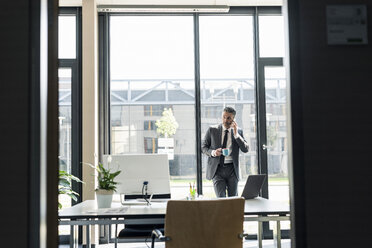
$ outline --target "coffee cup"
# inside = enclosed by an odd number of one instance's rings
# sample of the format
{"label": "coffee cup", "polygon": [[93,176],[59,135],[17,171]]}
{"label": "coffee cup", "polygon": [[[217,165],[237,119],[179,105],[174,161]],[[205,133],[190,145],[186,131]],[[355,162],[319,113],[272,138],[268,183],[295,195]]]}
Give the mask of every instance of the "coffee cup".
{"label": "coffee cup", "polygon": [[229,152],[229,149],[228,148],[224,148],[222,149],[222,153],[224,156],[228,156]]}

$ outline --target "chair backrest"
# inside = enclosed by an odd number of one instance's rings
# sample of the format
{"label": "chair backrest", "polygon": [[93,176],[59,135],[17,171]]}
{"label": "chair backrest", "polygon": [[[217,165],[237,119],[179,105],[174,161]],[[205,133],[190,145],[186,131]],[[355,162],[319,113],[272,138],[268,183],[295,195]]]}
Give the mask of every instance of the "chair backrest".
{"label": "chair backrest", "polygon": [[238,198],[227,198],[212,200],[193,200],[189,201],[183,200],[172,200],[168,201],[165,223],[165,236],[170,237],[171,240],[166,242],[166,248],[237,248],[242,248],[242,239],[237,236],[243,233],[244,209],[244,198],[236,197]]}

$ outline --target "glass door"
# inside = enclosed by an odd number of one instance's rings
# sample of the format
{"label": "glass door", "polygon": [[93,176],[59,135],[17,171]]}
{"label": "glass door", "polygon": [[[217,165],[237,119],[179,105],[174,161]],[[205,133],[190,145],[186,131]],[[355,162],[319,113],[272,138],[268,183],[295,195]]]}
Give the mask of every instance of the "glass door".
{"label": "glass door", "polygon": [[[258,142],[259,174],[267,174],[267,179],[262,190],[262,197],[271,199],[289,204],[288,158],[287,141],[287,122],[286,111],[287,107],[286,84],[286,75],[282,58],[260,58],[258,62],[258,95],[257,99],[258,111]],[[264,236],[270,236],[272,226],[265,222],[263,228]],[[282,222],[282,230],[285,229],[287,233],[291,223],[287,222]],[[287,237],[286,233],[281,236]]]}
{"label": "glass door", "polygon": [[[282,15],[269,15],[265,13],[259,13],[258,20],[258,38],[257,87],[257,130],[258,134],[257,143],[259,162],[259,173],[267,174],[268,176],[262,191],[262,196],[271,199],[289,204],[289,194],[287,144],[287,127],[286,108],[287,104],[286,87],[286,77],[285,68],[283,65],[283,57],[285,56],[284,35],[284,20]],[[289,222],[282,222],[282,237],[289,237],[288,230],[283,231],[283,229],[290,229],[290,223]],[[272,228],[268,223],[264,223],[263,228],[264,236],[270,237]]]}
{"label": "glass door", "polygon": [[262,149],[266,151],[267,161],[267,169],[269,190],[268,195],[270,199],[272,199],[289,203],[289,194],[288,171],[287,160],[288,162],[287,137],[287,129],[286,106],[287,102],[286,93],[286,81],[285,68],[282,66],[271,66],[269,65],[264,67],[265,87],[266,131],[266,143],[262,145]]}
{"label": "glass door", "polygon": [[268,175],[268,180],[266,180],[262,192],[263,197],[268,198],[271,196],[284,201],[288,200],[288,189],[284,193],[276,194],[270,194],[269,191],[276,191],[271,187],[278,182],[288,181],[287,169],[286,156],[286,132],[286,88],[286,82],[285,71],[282,58],[260,58],[258,62],[257,110],[258,116],[258,141],[259,173]]}

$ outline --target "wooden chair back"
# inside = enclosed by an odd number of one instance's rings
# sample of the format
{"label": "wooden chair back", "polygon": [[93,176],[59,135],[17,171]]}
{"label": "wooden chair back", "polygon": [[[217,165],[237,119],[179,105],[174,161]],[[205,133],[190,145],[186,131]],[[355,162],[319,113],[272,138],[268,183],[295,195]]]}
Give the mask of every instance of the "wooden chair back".
{"label": "wooden chair back", "polygon": [[227,198],[212,200],[171,200],[168,202],[165,223],[165,236],[170,237],[171,241],[166,241],[165,248],[242,248],[243,241],[238,235],[243,233],[244,209],[244,199],[239,197],[233,198]]}

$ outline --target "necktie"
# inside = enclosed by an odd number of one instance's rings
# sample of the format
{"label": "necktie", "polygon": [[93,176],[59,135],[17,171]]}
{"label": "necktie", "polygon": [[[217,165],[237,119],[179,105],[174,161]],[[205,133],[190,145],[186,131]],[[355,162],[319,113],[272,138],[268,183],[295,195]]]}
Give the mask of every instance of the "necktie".
{"label": "necktie", "polygon": [[[226,128],[224,138],[223,140],[222,149],[225,148],[226,148],[227,140],[228,136],[228,132],[229,132]],[[221,154],[220,159],[220,165],[224,165],[224,158],[226,157]]]}

